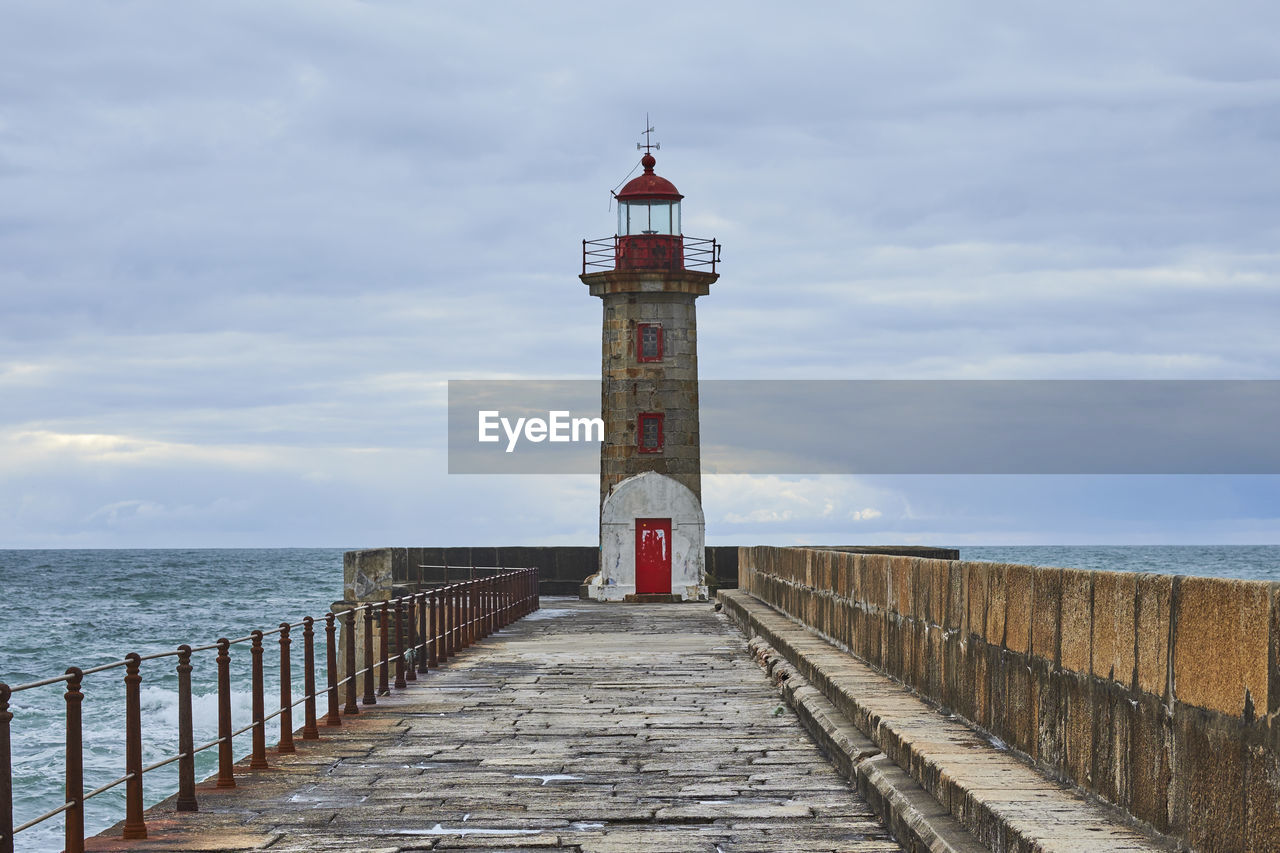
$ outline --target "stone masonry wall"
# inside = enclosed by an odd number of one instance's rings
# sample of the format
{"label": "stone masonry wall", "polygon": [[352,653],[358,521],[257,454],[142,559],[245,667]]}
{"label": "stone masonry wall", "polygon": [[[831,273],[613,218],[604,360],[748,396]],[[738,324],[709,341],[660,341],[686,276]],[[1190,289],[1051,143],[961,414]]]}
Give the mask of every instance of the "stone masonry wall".
{"label": "stone masonry wall", "polygon": [[[602,412],[605,433],[601,454],[601,504],[617,483],[643,471],[653,471],[675,478],[700,498],[700,474],[695,293],[612,293],[603,296],[602,375]],[[642,453],[638,448],[637,421],[641,412],[663,413],[663,447],[659,453]],[[663,357],[660,361],[642,362],[637,361],[637,327],[644,322],[662,325]]]}
{"label": "stone masonry wall", "polygon": [[1280,584],[1259,582],[846,553],[819,549],[753,547],[739,549],[739,587],[817,630],[862,659],[993,734],[1047,771],[1119,806],[1139,820],[1202,853],[1257,853],[1280,850],[1280,591]]}

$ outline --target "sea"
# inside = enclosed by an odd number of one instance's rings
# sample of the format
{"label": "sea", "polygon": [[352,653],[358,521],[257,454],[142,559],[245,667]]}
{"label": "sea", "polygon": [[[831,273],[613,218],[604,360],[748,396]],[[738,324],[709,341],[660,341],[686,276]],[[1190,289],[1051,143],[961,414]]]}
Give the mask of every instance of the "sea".
{"label": "sea", "polygon": [[[142,655],[172,650],[182,643],[198,646],[313,616],[320,620],[342,593],[342,549],[159,549],[155,550],[0,550],[0,681],[14,686],[62,673],[69,665],[87,669],[136,652]],[[976,546],[960,548],[963,559],[1086,568],[1280,581],[1280,546]],[[13,694],[11,728],[16,826],[63,803],[64,686],[52,685]],[[91,790],[124,774],[124,673],[122,667],[84,678],[85,789]],[[142,703],[144,765],[176,754],[177,695],[176,658],[164,658],[143,664]],[[193,713],[197,746],[217,738],[215,651],[193,657]],[[90,836],[118,822],[124,815],[124,787],[120,786],[86,803],[86,831]],[[233,647],[233,721],[238,729],[251,714],[248,645]],[[62,820],[56,817],[17,835],[17,851],[36,853],[62,850]],[[144,775],[146,803],[148,807],[177,791],[176,764]],[[268,709],[279,695],[278,646],[270,637],[265,655]],[[293,688],[295,699],[302,696],[301,632],[294,643]],[[215,748],[196,756],[197,779],[216,772]],[[324,685],[323,632],[317,629],[317,683]],[[237,759],[250,751],[249,732],[235,739]],[[278,727],[268,724],[268,744],[278,739]],[[295,709],[295,726],[302,725],[301,707]]]}

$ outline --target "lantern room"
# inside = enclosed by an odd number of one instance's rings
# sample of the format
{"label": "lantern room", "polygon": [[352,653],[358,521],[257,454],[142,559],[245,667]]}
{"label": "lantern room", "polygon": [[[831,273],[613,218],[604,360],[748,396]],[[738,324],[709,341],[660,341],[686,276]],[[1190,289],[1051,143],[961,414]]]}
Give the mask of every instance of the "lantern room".
{"label": "lantern room", "polygon": [[618,203],[618,236],[631,236],[649,234],[680,236],[680,201],[683,197],[671,182],[653,173],[656,159],[647,151],[641,161],[644,173],[627,184],[616,196]]}
{"label": "lantern room", "polygon": [[647,150],[641,160],[643,174],[628,182],[616,196],[618,204],[618,219],[615,268],[636,270],[657,269],[663,270],[682,269],[684,264],[680,219],[680,202],[683,197],[672,183],[653,172],[657,161]]}

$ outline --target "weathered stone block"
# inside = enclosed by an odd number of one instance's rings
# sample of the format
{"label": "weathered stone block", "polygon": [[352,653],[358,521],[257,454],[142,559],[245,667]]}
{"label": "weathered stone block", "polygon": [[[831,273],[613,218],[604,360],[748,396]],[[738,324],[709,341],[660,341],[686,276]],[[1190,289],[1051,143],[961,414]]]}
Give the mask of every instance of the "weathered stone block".
{"label": "weathered stone block", "polygon": [[946,580],[947,585],[945,617],[944,626],[950,630],[964,631],[966,627],[965,622],[967,607],[965,595],[966,591],[966,568],[967,564],[959,561],[947,561]]}
{"label": "weathered stone block", "polygon": [[926,695],[945,704],[947,693],[946,675],[947,663],[944,642],[944,631],[938,626],[925,626],[923,633],[924,642],[923,665],[923,674],[924,680],[921,686]]}
{"label": "weathered stone block", "polygon": [[1245,781],[1244,752],[1238,734],[1234,737],[1214,724],[1211,714],[1180,702],[1175,705],[1173,723],[1175,738],[1173,757],[1173,780],[1179,791],[1175,799],[1174,828],[1197,853],[1238,853],[1245,850]]}
{"label": "weathered stone block", "polygon": [[1035,754],[1038,742],[1038,720],[1033,711],[1032,690],[1032,672],[1027,664],[1027,655],[1004,651],[1000,659],[1003,678],[997,680],[999,695],[992,700],[998,709],[1000,722],[999,732],[1008,743],[1028,754]]}
{"label": "weathered stone block", "polygon": [[987,620],[988,574],[990,564],[975,562],[967,562],[965,576],[965,594],[967,609],[965,621],[965,628],[968,634],[986,640],[985,630]]}
{"label": "weathered stone block", "polygon": [[986,621],[984,633],[987,642],[992,645],[1003,646],[1005,642],[1005,634],[1007,599],[1007,587],[1005,577],[1007,565],[998,563],[988,566]]}
{"label": "weathered stone block", "polygon": [[1061,614],[1062,584],[1062,570],[1055,568],[1037,568],[1033,574],[1033,600],[1031,622],[1031,653],[1047,662],[1051,666],[1060,666],[1060,653],[1059,649]]}
{"label": "weathered stone block", "polygon": [[928,692],[931,688],[928,676],[928,672],[930,661],[929,626],[927,622],[921,619],[917,619],[910,622],[911,630],[911,637],[910,684],[920,690]]}
{"label": "weathered stone block", "polygon": [[1136,574],[1130,573],[1099,571],[1093,573],[1093,604],[1092,627],[1091,671],[1100,678],[1110,678],[1118,683],[1128,686],[1133,683],[1135,658],[1135,632]]}
{"label": "weathered stone block", "polygon": [[392,586],[395,581],[393,567],[393,548],[379,548],[345,552],[344,557],[344,600],[350,602],[390,600]]}
{"label": "weathered stone block", "polygon": [[1068,776],[1082,786],[1093,789],[1093,718],[1095,709],[1092,692],[1091,677],[1087,674],[1062,672],[1059,679],[1062,714],[1062,741],[1064,760],[1064,768]]}
{"label": "weathered stone block", "polygon": [[1144,694],[1137,697],[1134,710],[1130,749],[1130,790],[1129,809],[1135,816],[1149,823],[1160,832],[1168,832],[1170,828],[1169,789],[1171,778],[1170,752],[1172,739],[1171,721],[1159,696]]}
{"label": "weathered stone block", "polygon": [[959,632],[954,630],[948,630],[943,633],[942,648],[944,661],[943,670],[944,692],[940,698],[943,704],[963,716],[970,717],[972,712],[970,697],[972,692],[969,688],[970,683],[966,669],[966,647]]}
{"label": "weathered stone block", "polygon": [[888,610],[888,568],[890,558],[883,555],[865,555],[863,562],[865,571],[864,576],[864,600],[878,608]]}
{"label": "weathered stone block", "polygon": [[853,601],[860,601],[862,597],[861,588],[861,583],[858,566],[860,555],[843,553],[837,553],[836,558],[841,568],[841,572],[845,579],[847,586],[847,596]]}
{"label": "weathered stone block", "polygon": [[1091,771],[1092,789],[1105,799],[1122,807],[1127,806],[1130,715],[1131,707],[1126,690],[1105,676],[1095,676],[1092,683],[1092,697],[1094,705],[1092,738],[1093,744],[1093,758]]}
{"label": "weathered stone block", "polygon": [[1170,608],[1173,580],[1172,576],[1143,574],[1136,578],[1136,685],[1139,690],[1167,700],[1168,653],[1170,637]]}
{"label": "weathered stone block", "polygon": [[1037,737],[1035,748],[1028,752],[1032,757],[1051,767],[1063,768],[1063,750],[1060,725],[1062,717],[1060,679],[1052,662],[1033,655],[1030,660],[1031,697],[1032,709],[1037,725]]}
{"label": "weathered stone block", "polygon": [[991,728],[990,699],[990,667],[989,646],[981,637],[971,636],[967,644],[967,662],[969,666],[972,692],[971,708],[972,720],[985,727]]}
{"label": "weathered stone block", "polygon": [[917,588],[922,590],[922,600],[923,608],[917,611],[929,623],[936,626],[943,626],[947,621],[950,568],[954,561],[919,558],[916,562],[918,575]]}
{"label": "weathered stone block", "polygon": [[1246,755],[1245,850],[1254,853],[1280,849],[1280,757],[1272,750],[1259,745],[1248,746]]}
{"label": "weathered stone block", "polygon": [[[1259,706],[1259,710],[1265,709],[1267,714],[1274,720],[1280,713],[1280,582],[1272,582],[1270,586],[1270,617],[1268,659],[1268,697],[1266,702]],[[1280,752],[1280,740],[1276,740],[1274,748]],[[1280,737],[1280,731],[1276,731],[1275,735]]]}
{"label": "weathered stone block", "polygon": [[1062,581],[1062,593],[1060,639],[1061,667],[1079,673],[1089,673],[1091,668],[1092,620],[1092,585],[1094,572],[1065,569],[1061,571]]}
{"label": "weathered stone block", "polygon": [[1174,643],[1174,696],[1178,701],[1239,717],[1244,714],[1247,692],[1255,709],[1268,707],[1268,660],[1270,617],[1270,587],[1262,582],[1187,577],[1178,579],[1173,605]]}
{"label": "weathered stone block", "polygon": [[894,611],[908,616],[913,615],[912,600],[912,576],[913,562],[911,558],[895,557],[889,559],[889,606]]}
{"label": "weathered stone block", "polygon": [[1034,569],[1028,566],[1011,564],[1004,567],[1004,577],[1006,592],[1005,647],[1012,651],[1024,654],[1031,653],[1031,640],[1035,601],[1034,592]]}

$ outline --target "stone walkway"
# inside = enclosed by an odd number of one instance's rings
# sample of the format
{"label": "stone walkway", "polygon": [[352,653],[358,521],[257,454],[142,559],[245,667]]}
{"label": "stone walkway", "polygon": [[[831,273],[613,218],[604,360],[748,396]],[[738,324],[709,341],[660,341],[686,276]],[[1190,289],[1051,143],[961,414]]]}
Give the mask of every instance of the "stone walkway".
{"label": "stone walkway", "polygon": [[239,776],[240,787],[230,792],[200,786],[200,813],[175,815],[169,802],[148,813],[151,841],[129,844],[98,838],[89,849],[217,851],[260,849],[294,853],[321,851],[518,850],[543,848],[598,853],[609,851],[859,851],[889,853],[900,849],[859,795],[829,766],[747,652],[743,636],[707,604],[607,605],[543,598],[543,609],[465,651],[446,665],[320,742],[299,743],[298,755],[271,759],[273,769]]}

